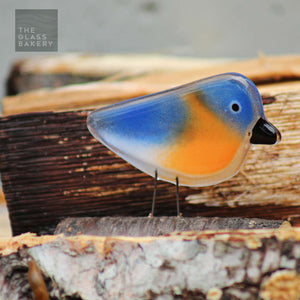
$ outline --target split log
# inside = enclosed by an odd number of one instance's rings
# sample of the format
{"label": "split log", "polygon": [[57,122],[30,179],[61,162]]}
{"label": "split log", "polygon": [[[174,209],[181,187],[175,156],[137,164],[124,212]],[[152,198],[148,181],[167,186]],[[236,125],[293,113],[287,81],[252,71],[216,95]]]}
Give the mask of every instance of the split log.
{"label": "split log", "polygon": [[153,72],[160,72],[186,70],[211,66],[225,61],[220,59],[211,59],[189,58],[177,57],[158,55],[134,55],[130,54],[116,55],[101,55],[79,54],[64,54],[59,56],[52,56],[34,57],[16,61],[13,65],[7,80],[6,89],[7,95],[13,95],[45,87],[58,87],[70,84],[82,83],[100,80],[122,80]]}
{"label": "split log", "polygon": [[285,81],[299,80],[300,70],[300,57],[296,55],[274,56],[268,56],[260,55],[260,57],[254,59],[237,61],[232,61],[199,69],[168,72],[161,73],[155,72],[127,80],[130,82],[148,84],[153,84],[158,82],[161,84],[170,84],[174,86],[184,83],[189,82],[217,74],[229,72],[236,72],[241,73],[248,77],[256,84],[264,84]]}
{"label": "split log", "polygon": [[[281,80],[300,80],[300,60],[299,56],[284,56],[280,57],[263,57],[251,60],[222,63],[209,62],[198,60],[192,65],[193,60],[180,60],[176,63],[168,63],[168,58],[157,59],[151,68],[147,58],[139,70],[134,58],[127,59],[125,68],[120,61],[109,60],[108,66],[112,65],[112,70],[118,70],[116,64],[120,62],[119,70],[124,75],[123,71],[128,73],[125,80],[119,83],[120,78],[116,75],[105,81],[82,84],[55,89],[43,89],[15,96],[3,98],[3,114],[7,115],[21,113],[53,110],[58,111],[77,108],[85,108],[106,105],[118,101],[156,92],[202,78],[221,73],[230,72],[239,72],[247,76],[257,84],[277,82]],[[43,80],[44,76],[49,76],[48,72],[54,72],[53,79],[45,86],[58,86],[57,81],[66,84],[71,82],[60,78],[70,76],[62,73],[65,69],[74,73],[83,73],[85,68],[87,73],[92,72],[91,62],[81,64],[82,59],[77,57],[69,62],[64,57],[32,59],[18,64],[23,71],[18,75],[26,87],[39,87],[35,80]],[[37,72],[36,78],[26,74],[31,72]],[[95,62],[95,73],[99,72],[99,68]],[[140,75],[128,77],[132,73]],[[174,72],[175,68],[182,70]],[[169,68],[168,72],[162,70]],[[139,73],[147,73],[143,76]],[[86,79],[91,80],[91,76]],[[74,66],[70,67],[73,62]]]}
{"label": "split log", "polygon": [[75,237],[53,236],[36,237],[28,234],[5,240],[0,240],[0,299],[32,299],[32,286],[34,291],[38,288],[52,299],[175,299],[235,299],[252,300],[256,299],[289,300],[297,300],[300,296],[300,229],[289,229],[287,230],[248,230],[213,232],[195,232],[175,233],[168,236],[156,237],[102,237],[80,236]]}
{"label": "split log", "polygon": [[[86,127],[87,111],[73,111],[57,113],[51,112],[27,114],[3,117],[0,121],[0,170],[2,174],[3,185],[14,235],[29,231],[40,233],[52,232],[59,221],[65,217],[86,216],[114,216],[118,215],[143,216],[148,215],[151,207],[153,187],[153,179],[137,170],[115,155],[91,136]],[[300,221],[299,175],[300,147],[299,131],[300,105],[300,90],[295,89],[283,92],[275,91],[271,88],[264,87],[263,92],[269,105],[265,105],[266,116],[282,131],[283,141],[273,147],[258,145],[251,150],[244,166],[238,175],[227,181],[212,187],[198,188],[180,187],[181,210],[184,216],[211,216],[280,219],[289,219],[296,224]],[[175,186],[165,182],[158,182],[156,215],[176,215],[175,197]]]}
{"label": "split log", "polygon": [[223,218],[213,217],[209,218],[195,217],[196,218],[180,217],[106,217],[98,218],[94,217],[76,218],[66,218],[59,223],[54,234],[63,234],[66,236],[70,236],[82,234],[85,235],[108,236],[159,236],[169,234],[173,232],[213,230],[257,229],[278,228],[281,226],[291,226],[289,222],[278,220],[274,220],[239,218]]}
{"label": "split log", "polygon": [[118,82],[95,82],[91,83],[63,87],[55,89],[42,89],[14,96],[6,97],[2,100],[2,114],[7,115],[30,112],[49,111],[62,111],[77,108],[99,107],[135,97],[137,97],[156,92],[169,88],[169,85],[154,84],[148,85]]}

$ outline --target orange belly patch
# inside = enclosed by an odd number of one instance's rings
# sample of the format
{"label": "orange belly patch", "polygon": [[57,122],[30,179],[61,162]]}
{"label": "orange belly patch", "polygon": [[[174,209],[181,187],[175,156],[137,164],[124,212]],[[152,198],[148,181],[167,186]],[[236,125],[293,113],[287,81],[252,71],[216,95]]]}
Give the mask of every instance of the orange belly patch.
{"label": "orange belly patch", "polygon": [[188,105],[191,112],[184,131],[172,144],[164,148],[159,155],[161,164],[165,167],[181,173],[192,175],[204,175],[216,173],[227,167],[232,161],[243,140],[243,138],[239,132],[229,126],[223,121],[219,119],[217,115],[208,109],[201,101],[195,93],[184,96],[184,98]]}

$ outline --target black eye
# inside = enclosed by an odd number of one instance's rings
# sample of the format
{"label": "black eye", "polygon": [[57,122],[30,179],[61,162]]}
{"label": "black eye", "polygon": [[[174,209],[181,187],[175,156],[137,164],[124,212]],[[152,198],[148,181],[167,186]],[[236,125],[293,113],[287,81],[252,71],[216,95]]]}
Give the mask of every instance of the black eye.
{"label": "black eye", "polygon": [[240,110],[240,105],[237,103],[232,103],[231,107],[232,111],[237,112],[241,111]]}

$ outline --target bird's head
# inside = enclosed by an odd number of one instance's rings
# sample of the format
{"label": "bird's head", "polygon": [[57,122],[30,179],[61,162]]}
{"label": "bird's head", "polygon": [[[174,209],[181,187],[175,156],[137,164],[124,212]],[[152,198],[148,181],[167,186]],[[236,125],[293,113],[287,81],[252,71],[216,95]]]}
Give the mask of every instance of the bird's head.
{"label": "bird's head", "polygon": [[250,144],[275,144],[280,141],[281,137],[279,130],[267,120],[264,114],[261,97],[256,87],[251,80],[241,74],[235,73],[228,73],[214,76],[200,82],[199,90],[203,101],[214,113],[233,129],[237,131],[243,136],[249,136]]}

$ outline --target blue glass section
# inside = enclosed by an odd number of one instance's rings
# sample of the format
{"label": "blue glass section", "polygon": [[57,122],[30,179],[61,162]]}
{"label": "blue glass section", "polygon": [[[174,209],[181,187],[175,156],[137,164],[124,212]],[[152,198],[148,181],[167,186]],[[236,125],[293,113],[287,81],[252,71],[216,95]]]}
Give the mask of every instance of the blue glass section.
{"label": "blue glass section", "polygon": [[[227,77],[217,79],[218,80],[199,85],[199,92],[205,104],[230,126],[239,130],[243,135],[253,120],[253,105],[262,105],[256,88],[253,88],[253,83],[249,81],[245,76],[244,78],[244,82],[236,79],[234,73],[231,80]],[[231,106],[236,103],[240,109],[238,111],[234,111]],[[242,77],[240,74],[239,77]]]}
{"label": "blue glass section", "polygon": [[154,145],[169,143],[181,134],[185,127],[188,115],[188,110],[187,106],[181,98],[175,94],[170,95],[160,95],[144,102],[145,97],[124,102],[120,105],[116,104],[94,112],[92,118],[93,125],[100,134],[104,131],[109,135],[126,138],[129,143],[135,141],[145,145],[156,144]]}

